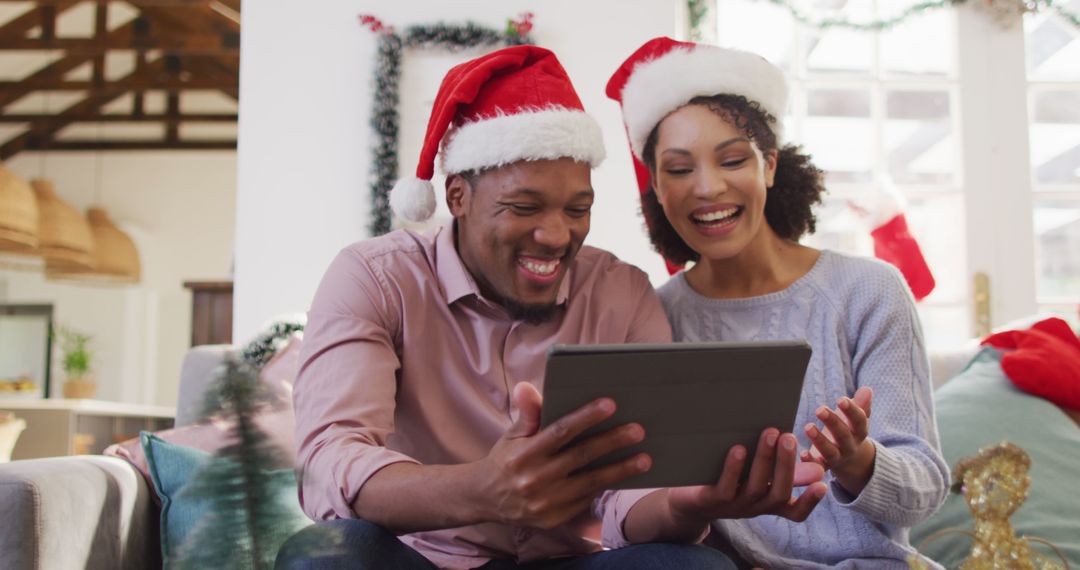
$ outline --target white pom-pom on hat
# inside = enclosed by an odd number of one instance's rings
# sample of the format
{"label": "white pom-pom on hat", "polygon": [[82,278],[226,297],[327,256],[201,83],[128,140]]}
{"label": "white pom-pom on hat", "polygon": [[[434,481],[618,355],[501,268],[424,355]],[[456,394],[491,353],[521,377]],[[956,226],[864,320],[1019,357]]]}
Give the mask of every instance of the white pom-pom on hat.
{"label": "white pom-pom on hat", "polygon": [[425,180],[415,177],[406,177],[397,181],[391,191],[389,197],[390,207],[397,216],[411,222],[422,222],[432,217],[436,208],[436,202],[433,184],[429,180]]}

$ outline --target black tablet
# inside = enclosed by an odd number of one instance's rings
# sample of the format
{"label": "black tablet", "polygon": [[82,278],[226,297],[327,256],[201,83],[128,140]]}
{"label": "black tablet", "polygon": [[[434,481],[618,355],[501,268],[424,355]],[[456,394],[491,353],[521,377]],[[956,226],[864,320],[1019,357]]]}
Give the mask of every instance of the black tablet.
{"label": "black tablet", "polygon": [[619,489],[714,484],[719,478],[729,447],[742,443],[749,451],[747,470],[761,432],[769,426],[792,432],[811,350],[806,341],[777,341],[771,342],[592,345],[556,345],[549,351],[543,390],[542,427],[599,397],[611,397],[618,407],[615,415],[582,435],[578,440],[626,423],[637,422],[645,428],[645,441],[596,460],[586,468],[603,466],[644,451],[653,458],[651,471],[628,479],[613,487]]}

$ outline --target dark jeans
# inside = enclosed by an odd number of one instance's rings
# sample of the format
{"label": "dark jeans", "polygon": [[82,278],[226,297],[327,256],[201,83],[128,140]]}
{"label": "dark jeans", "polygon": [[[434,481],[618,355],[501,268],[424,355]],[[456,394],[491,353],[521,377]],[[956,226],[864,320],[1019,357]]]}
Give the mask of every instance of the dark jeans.
{"label": "dark jeans", "polygon": [[[276,563],[277,570],[334,570],[338,569],[417,570],[437,570],[432,563],[380,526],[359,519],[347,519],[324,522],[306,528],[289,539],[279,553]],[[643,544],[576,557],[555,559],[519,565],[509,560],[493,560],[481,567],[485,570],[701,570],[711,569],[734,570],[735,566],[729,559],[718,551],[704,546],[667,544]]]}

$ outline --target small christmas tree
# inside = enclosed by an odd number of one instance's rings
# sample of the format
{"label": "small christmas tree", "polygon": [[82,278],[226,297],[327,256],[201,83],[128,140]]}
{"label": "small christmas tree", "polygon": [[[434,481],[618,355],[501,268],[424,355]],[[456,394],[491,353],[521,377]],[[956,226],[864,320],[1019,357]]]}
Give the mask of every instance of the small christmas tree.
{"label": "small christmas tree", "polygon": [[[227,568],[258,570],[273,568],[278,549],[293,534],[308,524],[296,517],[295,478],[288,468],[289,462],[256,423],[255,418],[269,406],[269,397],[264,385],[260,383],[256,368],[238,359],[228,359],[221,376],[207,393],[204,412],[205,417],[231,422],[231,444],[221,449],[196,471],[182,492],[189,497],[205,500],[208,505],[207,513],[184,542],[173,560],[167,561],[170,568],[186,569]],[[291,494],[282,492],[283,478],[292,482]]]}

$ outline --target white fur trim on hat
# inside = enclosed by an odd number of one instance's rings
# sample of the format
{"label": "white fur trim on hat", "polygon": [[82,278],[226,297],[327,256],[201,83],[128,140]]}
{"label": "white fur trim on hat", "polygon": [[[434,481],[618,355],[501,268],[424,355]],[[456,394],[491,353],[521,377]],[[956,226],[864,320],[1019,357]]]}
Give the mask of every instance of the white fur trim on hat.
{"label": "white fur trim on hat", "polygon": [[431,182],[414,177],[405,177],[396,182],[390,193],[389,202],[392,210],[399,217],[412,222],[421,222],[431,218],[436,208],[434,188]]}
{"label": "white fur trim on hat", "polygon": [[552,159],[568,157],[597,167],[606,156],[600,127],[593,118],[582,111],[555,107],[545,109],[521,111],[515,114],[503,114],[466,123],[448,133],[442,151],[442,166],[445,173],[459,173],[502,166],[520,161]]}
{"label": "white fur trim on hat", "polygon": [[776,118],[777,122],[773,130],[779,144],[783,141],[783,117],[787,107],[788,91],[786,80],[782,71],[757,54],[731,49],[708,46],[692,50],[684,48],[675,49],[657,58],[640,63],[633,70],[622,92],[623,115],[634,154],[640,159],[649,134],[667,115],[681,107],[695,97],[722,94],[740,95],[756,102]]}

